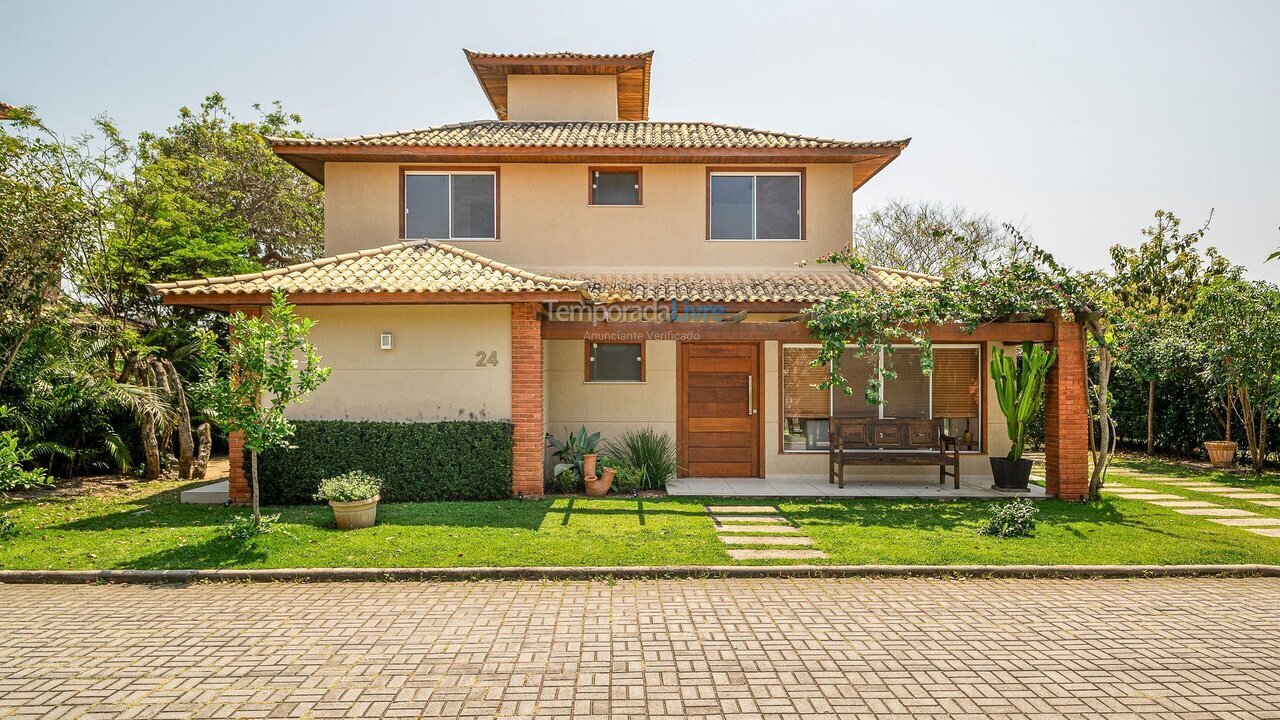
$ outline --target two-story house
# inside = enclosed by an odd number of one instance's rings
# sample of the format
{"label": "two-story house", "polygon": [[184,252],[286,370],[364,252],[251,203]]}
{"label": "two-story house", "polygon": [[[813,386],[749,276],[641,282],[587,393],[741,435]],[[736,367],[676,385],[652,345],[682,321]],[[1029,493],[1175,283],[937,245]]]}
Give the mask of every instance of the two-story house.
{"label": "two-story house", "polygon": [[[651,53],[612,55],[564,53],[510,55],[466,52],[466,57],[497,118],[400,132],[327,139],[269,138],[277,155],[325,185],[325,258],[278,270],[155,286],[167,303],[254,312],[278,289],[318,324],[312,337],[333,375],[295,414],[297,418],[432,421],[475,418],[510,419],[515,429],[513,491],[541,495],[547,468],[543,436],[584,425],[607,436],[627,427],[653,426],[679,440],[682,476],[827,482],[827,429],[830,416],[942,418],[965,452],[961,474],[989,487],[988,453],[1004,453],[1008,442],[986,371],[989,343],[1028,339],[1059,344],[1063,353],[1048,390],[1048,491],[1075,498],[1085,493],[1086,435],[1081,334],[1075,324],[1046,322],[984,328],[972,335],[947,326],[933,329],[937,363],[931,376],[920,372],[918,351],[906,347],[894,355],[899,378],[888,385],[883,406],[813,387],[825,371],[810,365],[817,350],[799,313],[817,300],[850,287],[894,288],[932,278],[882,267],[861,276],[831,265],[802,264],[850,243],[854,193],[901,154],[909,142],[832,140],[704,122],[649,120]],[[868,472],[935,483],[936,473],[910,468],[880,468]],[[857,388],[874,362],[850,356],[843,370]],[[246,486],[233,456],[232,499],[245,499]]]}

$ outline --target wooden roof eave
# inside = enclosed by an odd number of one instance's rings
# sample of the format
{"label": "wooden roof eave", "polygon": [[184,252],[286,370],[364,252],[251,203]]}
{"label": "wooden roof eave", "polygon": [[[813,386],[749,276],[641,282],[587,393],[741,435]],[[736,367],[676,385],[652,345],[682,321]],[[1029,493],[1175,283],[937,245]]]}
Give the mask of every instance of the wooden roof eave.
{"label": "wooden roof eave", "polygon": [[604,162],[738,164],[816,163],[851,163],[855,165],[853,189],[857,189],[901,154],[902,147],[768,148],[646,148],[482,147],[325,146],[273,145],[272,149],[277,155],[320,183],[324,183],[324,164],[330,162],[523,163],[528,162],[567,163]]}

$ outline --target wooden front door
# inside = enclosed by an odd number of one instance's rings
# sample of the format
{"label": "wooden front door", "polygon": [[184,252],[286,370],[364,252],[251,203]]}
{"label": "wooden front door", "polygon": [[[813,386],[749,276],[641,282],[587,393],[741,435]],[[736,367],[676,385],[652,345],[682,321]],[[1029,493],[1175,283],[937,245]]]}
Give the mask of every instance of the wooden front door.
{"label": "wooden front door", "polygon": [[760,347],[758,343],[682,343],[679,347],[679,387],[678,428],[682,475],[698,477],[762,477],[761,443],[762,433],[761,420],[762,376]]}

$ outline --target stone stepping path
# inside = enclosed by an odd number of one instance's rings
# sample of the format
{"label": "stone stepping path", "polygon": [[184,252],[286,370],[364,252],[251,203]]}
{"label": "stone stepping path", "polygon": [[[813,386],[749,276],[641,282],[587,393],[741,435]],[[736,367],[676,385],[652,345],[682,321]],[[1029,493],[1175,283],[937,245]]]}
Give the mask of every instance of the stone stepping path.
{"label": "stone stepping path", "polygon": [[1214,508],[1173,508],[1174,511],[1182,514],[1212,517],[1255,516],[1257,515],[1249,511],[1232,508],[1216,507]]}
{"label": "stone stepping path", "polygon": [[768,534],[778,533],[787,534],[799,534],[801,531],[797,527],[786,525],[758,525],[736,524],[725,524],[717,528],[718,533],[753,533],[757,534],[761,533]]}
{"label": "stone stepping path", "polygon": [[828,558],[825,552],[812,548],[813,540],[803,535],[801,529],[791,524],[772,506],[741,506],[720,505],[704,507],[717,528],[717,536],[727,547],[728,554],[735,560],[795,560]]}
{"label": "stone stepping path", "polygon": [[777,536],[730,536],[721,536],[721,541],[728,545],[765,545],[788,546],[810,546],[814,543],[811,538],[805,537]]}
{"label": "stone stepping path", "polygon": [[[1103,490],[1124,499],[1145,501],[1157,506],[1168,508],[1180,514],[1204,517],[1208,521],[1263,536],[1280,538],[1280,518],[1261,517],[1247,510],[1223,507],[1211,502],[1189,499],[1135,486],[1127,486],[1121,483],[1108,483]],[[1226,498],[1249,501],[1265,507],[1280,507],[1280,496],[1275,493],[1262,492],[1205,481],[1159,479],[1154,482],[1196,492],[1216,495]]]}
{"label": "stone stepping path", "polygon": [[1242,527],[1280,527],[1280,518],[1250,517],[1239,517],[1237,518],[1211,518],[1210,521],[1216,523],[1229,526]]}
{"label": "stone stepping path", "polygon": [[1213,503],[1204,501],[1182,500],[1172,500],[1168,501],[1152,501],[1151,504],[1164,507],[1179,508],[1207,508],[1220,507]]}

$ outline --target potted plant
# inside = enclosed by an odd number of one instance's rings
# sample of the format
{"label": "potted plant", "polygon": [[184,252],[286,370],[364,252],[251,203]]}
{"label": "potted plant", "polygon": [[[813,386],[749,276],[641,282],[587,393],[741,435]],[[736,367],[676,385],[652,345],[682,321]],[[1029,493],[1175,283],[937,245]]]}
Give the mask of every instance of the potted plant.
{"label": "potted plant", "polygon": [[601,433],[588,433],[584,425],[576,432],[567,432],[566,438],[562,441],[548,434],[547,443],[553,450],[553,456],[560,460],[553,468],[552,475],[558,478],[567,467],[573,469],[582,480],[587,481],[595,474],[596,458],[596,451],[601,439]]}
{"label": "potted plant", "polygon": [[1223,468],[1233,467],[1238,448],[1237,443],[1231,439],[1231,423],[1233,415],[1236,411],[1237,394],[1234,388],[1228,383],[1224,389],[1220,389],[1216,403],[1215,413],[1224,432],[1224,440],[1209,440],[1203,443],[1212,466]]}
{"label": "potted plant", "polygon": [[1019,358],[1007,356],[1000,345],[995,345],[992,350],[990,373],[994,381],[997,401],[1005,417],[1011,446],[1006,458],[991,457],[990,461],[996,488],[1003,490],[1027,490],[1032,466],[1031,461],[1022,458],[1026,440],[1027,425],[1040,406],[1046,375],[1056,360],[1057,350],[1047,351],[1039,344],[1024,342]]}
{"label": "potted plant", "polygon": [[360,471],[353,471],[338,476],[322,480],[314,499],[328,501],[333,510],[337,528],[345,530],[372,527],[376,521],[377,505],[380,499],[381,479]]}
{"label": "potted plant", "polygon": [[599,456],[599,462],[601,469],[601,474],[598,478],[594,473],[596,456],[592,455],[590,464],[591,474],[585,477],[584,484],[587,495],[594,497],[604,497],[609,491],[615,478],[617,470],[616,461],[607,456]]}

